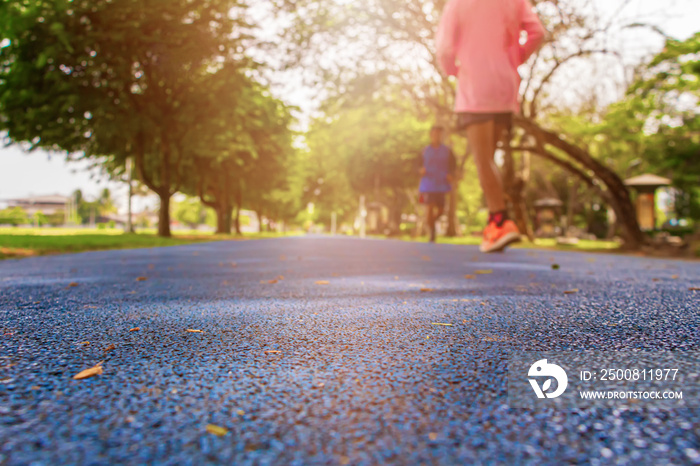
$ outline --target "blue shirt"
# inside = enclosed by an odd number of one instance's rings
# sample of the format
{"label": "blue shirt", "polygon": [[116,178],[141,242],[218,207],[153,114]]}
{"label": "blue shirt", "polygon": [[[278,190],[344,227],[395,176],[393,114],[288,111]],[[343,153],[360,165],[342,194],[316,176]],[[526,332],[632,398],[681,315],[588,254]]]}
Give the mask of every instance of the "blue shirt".
{"label": "blue shirt", "polygon": [[422,157],[422,165],[426,171],[420,182],[419,191],[423,193],[433,192],[440,193],[445,193],[451,191],[451,186],[447,179],[448,175],[453,173],[456,165],[454,156],[451,150],[448,146],[442,144],[437,147],[429,145],[424,149]]}

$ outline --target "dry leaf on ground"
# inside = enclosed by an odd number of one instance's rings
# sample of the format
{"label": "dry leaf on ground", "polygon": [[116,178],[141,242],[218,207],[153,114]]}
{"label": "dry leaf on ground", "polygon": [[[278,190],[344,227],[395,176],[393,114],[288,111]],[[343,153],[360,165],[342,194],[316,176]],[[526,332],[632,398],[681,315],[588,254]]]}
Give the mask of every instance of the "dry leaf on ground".
{"label": "dry leaf on ground", "polygon": [[700,291],[700,287],[691,287],[690,286],[689,291]]}
{"label": "dry leaf on ground", "polygon": [[420,292],[430,292],[435,291],[431,288],[420,288]]}
{"label": "dry leaf on ground", "polygon": [[432,325],[439,326],[453,326],[453,324],[447,323],[432,323]]}
{"label": "dry leaf on ground", "polygon": [[74,375],[73,379],[78,380],[88,378],[93,376],[98,375],[103,373],[103,369],[100,362],[95,366],[91,368],[82,371],[75,375]]}
{"label": "dry leaf on ground", "polygon": [[102,352],[108,352],[115,349],[117,347],[113,344],[111,344],[102,350],[104,351]]}
{"label": "dry leaf on ground", "polygon": [[222,437],[228,434],[228,430],[225,428],[213,424],[209,424],[205,427],[207,432],[217,436]]}
{"label": "dry leaf on ground", "polygon": [[315,284],[320,285],[329,285],[330,282],[325,280],[318,280],[320,281],[316,281]]}
{"label": "dry leaf on ground", "polygon": [[277,350],[266,350],[265,353],[281,353],[281,351]]}
{"label": "dry leaf on ground", "polygon": [[491,269],[486,269],[482,270],[479,270],[475,271],[475,274],[479,275],[490,274],[493,272]]}
{"label": "dry leaf on ground", "polygon": [[148,280],[148,278],[144,276],[139,276],[141,277],[137,277],[136,281],[144,281]]}
{"label": "dry leaf on ground", "polygon": [[475,279],[476,277],[476,275],[468,274],[463,277],[466,279]]}
{"label": "dry leaf on ground", "polygon": [[203,333],[203,331],[198,329],[188,329],[185,331],[192,333]]}
{"label": "dry leaf on ground", "polygon": [[79,286],[79,283],[75,282],[72,282],[67,285],[67,288],[75,287]]}
{"label": "dry leaf on ground", "polygon": [[136,328],[132,328],[128,331],[130,332],[133,332],[141,330],[140,329],[140,327],[134,327]]}
{"label": "dry leaf on ground", "polygon": [[560,269],[560,265],[558,264],[552,264],[551,267],[553,270],[557,270]]}
{"label": "dry leaf on ground", "polygon": [[574,294],[579,292],[579,289],[571,289],[573,290],[568,290],[564,291],[564,294]]}

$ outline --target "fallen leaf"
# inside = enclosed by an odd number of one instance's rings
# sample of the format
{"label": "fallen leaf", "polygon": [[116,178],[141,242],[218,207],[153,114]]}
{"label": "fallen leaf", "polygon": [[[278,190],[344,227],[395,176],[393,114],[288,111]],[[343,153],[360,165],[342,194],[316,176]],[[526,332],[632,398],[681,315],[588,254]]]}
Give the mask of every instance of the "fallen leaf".
{"label": "fallen leaf", "polygon": [[277,280],[284,280],[285,277],[283,275],[279,275],[277,278]]}
{"label": "fallen leaf", "polygon": [[679,277],[679,275],[673,275],[672,274],[671,279],[678,279]]}
{"label": "fallen leaf", "polygon": [[188,329],[185,331],[192,333],[203,333],[203,331],[202,330],[194,329]]}
{"label": "fallen leaf", "polygon": [[91,377],[96,375],[103,374],[103,369],[100,362],[95,366],[91,368],[82,371],[75,375],[72,379],[79,380]]}
{"label": "fallen leaf", "polygon": [[486,269],[482,270],[479,270],[475,271],[475,274],[479,275],[490,274],[493,272],[491,269]]}
{"label": "fallen leaf", "polygon": [[110,344],[109,346],[103,349],[103,352],[108,352],[115,349],[117,347],[113,344]]}
{"label": "fallen leaf", "polygon": [[144,281],[148,280],[148,278],[143,276],[141,276],[137,278],[136,281]]}
{"label": "fallen leaf", "polygon": [[207,432],[217,436],[222,437],[228,434],[228,430],[225,428],[213,424],[209,424],[205,427]]}
{"label": "fallen leaf", "polygon": [[266,350],[265,353],[281,353],[281,351],[277,350]]}
{"label": "fallen leaf", "polygon": [[453,324],[447,323],[432,323],[432,325],[439,326],[453,326]]}
{"label": "fallen leaf", "polygon": [[558,270],[560,269],[560,265],[558,264],[552,264],[551,267],[553,270]]}
{"label": "fallen leaf", "polygon": [[266,281],[268,282],[262,281],[261,282],[261,283],[274,284],[278,283],[278,280],[277,279],[274,279],[270,280]]}
{"label": "fallen leaf", "polygon": [[140,327],[134,327],[136,328],[132,328],[128,331],[130,332],[139,331],[140,329]]}
{"label": "fallen leaf", "polygon": [[246,415],[244,411],[239,409],[239,410],[236,411],[236,414],[240,416]]}
{"label": "fallen leaf", "polygon": [[661,280],[658,278],[652,278],[652,281],[654,282],[658,282]]}
{"label": "fallen leaf", "polygon": [[315,284],[320,285],[329,285],[329,281],[321,280],[317,281],[316,280]]}
{"label": "fallen leaf", "polygon": [[67,288],[75,287],[79,286],[79,283],[75,282],[72,282],[68,284]]}
{"label": "fallen leaf", "polygon": [[438,434],[433,432],[429,433],[429,438],[431,441],[435,441],[438,437]]}
{"label": "fallen leaf", "polygon": [[231,261],[230,266],[233,268],[237,267],[237,263],[236,262],[232,262]]}
{"label": "fallen leaf", "polygon": [[700,291],[700,287],[691,287],[690,286],[689,291]]}
{"label": "fallen leaf", "polygon": [[466,279],[475,279],[476,277],[476,275],[474,275],[468,274],[463,277]]}
{"label": "fallen leaf", "polygon": [[580,289],[571,289],[573,290],[568,290],[564,291],[564,294],[574,294],[580,291],[578,290]]}
{"label": "fallen leaf", "polygon": [[90,345],[90,341],[85,341],[77,344],[84,346]]}
{"label": "fallen leaf", "polygon": [[435,291],[431,288],[420,288],[420,292],[430,292]]}
{"label": "fallen leaf", "polygon": [[42,388],[36,385],[33,386],[31,386],[30,389],[33,390],[39,390]]}

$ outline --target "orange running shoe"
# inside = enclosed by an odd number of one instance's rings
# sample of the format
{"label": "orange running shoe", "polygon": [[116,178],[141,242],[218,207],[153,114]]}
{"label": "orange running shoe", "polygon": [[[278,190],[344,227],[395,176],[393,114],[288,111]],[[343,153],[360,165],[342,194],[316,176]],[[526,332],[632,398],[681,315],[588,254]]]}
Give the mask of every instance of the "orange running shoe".
{"label": "orange running shoe", "polygon": [[519,242],[521,239],[519,231],[515,223],[511,220],[506,220],[500,227],[494,222],[489,223],[484,230],[484,238],[479,251],[486,253],[498,252],[502,251],[508,246],[513,243]]}

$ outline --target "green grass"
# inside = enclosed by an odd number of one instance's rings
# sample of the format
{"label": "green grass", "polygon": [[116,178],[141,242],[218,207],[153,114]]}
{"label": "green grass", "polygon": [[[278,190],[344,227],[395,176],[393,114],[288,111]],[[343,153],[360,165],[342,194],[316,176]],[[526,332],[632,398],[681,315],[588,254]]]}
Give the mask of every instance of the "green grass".
{"label": "green grass", "polygon": [[216,235],[212,233],[191,231],[177,231],[172,238],[161,238],[152,233],[126,234],[119,230],[113,229],[100,230],[96,229],[40,228],[0,228],[0,259],[28,257],[38,255],[79,252],[110,249],[123,249],[171,246],[209,241],[258,239],[275,237],[281,235],[276,233],[247,234],[243,236],[225,235]]}
{"label": "green grass", "polygon": [[[534,243],[528,241],[524,241],[513,246],[514,248],[554,250],[565,251],[584,251],[588,252],[603,251],[611,252],[620,248],[620,243],[614,241],[594,240],[580,240],[576,245],[565,245],[557,244],[556,239],[536,239]],[[480,245],[482,240],[481,236],[470,236],[460,237],[439,237],[437,242],[443,244],[468,245]],[[399,239],[410,241],[414,241],[423,242],[427,241],[427,237],[412,238],[408,236],[404,236]]]}

